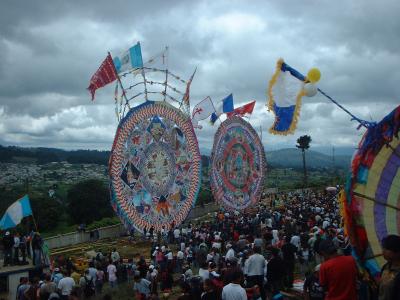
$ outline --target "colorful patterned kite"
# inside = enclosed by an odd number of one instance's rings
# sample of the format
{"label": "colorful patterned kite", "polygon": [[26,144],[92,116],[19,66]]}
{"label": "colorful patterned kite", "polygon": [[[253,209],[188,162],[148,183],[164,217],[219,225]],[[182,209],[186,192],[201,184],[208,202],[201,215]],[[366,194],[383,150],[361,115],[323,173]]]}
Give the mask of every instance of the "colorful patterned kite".
{"label": "colorful patterned kite", "polygon": [[113,208],[128,228],[134,227],[140,231],[154,227],[155,231],[160,231],[163,227],[170,228],[171,224],[177,225],[184,221],[195,202],[201,183],[201,159],[197,141],[189,116],[166,102],[159,102],[147,101],[144,103],[131,109],[119,124],[115,138],[110,158],[110,188]]}
{"label": "colorful patterned kite", "polygon": [[266,161],[264,148],[259,137],[253,127],[239,116],[232,116],[221,123],[215,135],[211,159],[212,163],[211,168],[211,188],[214,198],[227,209],[232,210],[242,210],[257,202],[260,198],[264,181],[264,175],[266,167]]}
{"label": "colorful patterned kite", "polygon": [[400,140],[398,135],[400,124],[400,105],[380,122],[368,128],[352,161],[352,172],[351,177],[346,187],[346,194],[342,201],[343,208],[342,213],[345,223],[345,227],[355,251],[356,256],[373,277],[377,277],[384,263],[382,255],[381,242],[383,238],[390,234],[399,234],[400,230]]}

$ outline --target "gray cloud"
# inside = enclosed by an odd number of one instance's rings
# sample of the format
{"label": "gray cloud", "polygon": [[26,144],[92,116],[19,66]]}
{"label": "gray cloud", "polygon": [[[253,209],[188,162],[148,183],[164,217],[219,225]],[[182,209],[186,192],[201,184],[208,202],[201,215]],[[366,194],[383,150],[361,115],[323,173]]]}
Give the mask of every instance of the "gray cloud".
{"label": "gray cloud", "polygon": [[[86,88],[90,78],[108,52],[119,53],[140,39],[145,59],[158,52],[166,45],[170,46],[169,69],[187,79],[197,65],[198,71],[191,88],[192,106],[209,94],[217,102],[232,91],[237,106],[251,100],[257,100],[256,109],[249,121],[263,132],[263,141],[267,149],[293,146],[300,134],[311,134],[314,145],[336,144],[346,146],[356,146],[362,132],[356,130],[357,125],[343,112],[336,108],[321,95],[304,99],[298,129],[294,136],[283,137],[270,135],[267,130],[273,124],[273,115],[265,109],[266,87],[275,67],[276,60],[281,57],[304,73],[313,66],[320,68],[323,76],[318,86],[362,118],[378,120],[399,104],[400,84],[400,40],[397,35],[400,30],[400,3],[396,1],[301,1],[225,1],[149,1],[145,3],[138,1],[69,1],[29,2],[2,1],[0,13],[0,123],[0,143],[49,147],[110,149],[116,125],[114,114],[112,85],[97,92],[96,101],[91,104]],[[204,123],[202,130],[196,131],[201,145],[210,148],[216,128]]]}

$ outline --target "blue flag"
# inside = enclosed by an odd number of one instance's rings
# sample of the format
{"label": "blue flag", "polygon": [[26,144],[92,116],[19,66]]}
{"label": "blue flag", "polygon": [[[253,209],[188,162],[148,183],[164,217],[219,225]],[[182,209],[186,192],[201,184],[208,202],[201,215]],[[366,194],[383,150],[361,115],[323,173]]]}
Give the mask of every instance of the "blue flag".
{"label": "blue flag", "polygon": [[213,125],[219,117],[224,113],[232,112],[234,110],[233,99],[233,94],[230,94],[219,103],[216,108],[216,112],[212,113],[210,120]]}

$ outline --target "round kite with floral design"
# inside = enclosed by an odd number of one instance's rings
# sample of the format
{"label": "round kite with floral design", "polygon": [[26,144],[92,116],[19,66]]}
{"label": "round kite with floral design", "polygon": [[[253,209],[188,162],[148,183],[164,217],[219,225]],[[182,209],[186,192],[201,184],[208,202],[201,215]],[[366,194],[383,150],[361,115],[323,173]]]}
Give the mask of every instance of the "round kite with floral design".
{"label": "round kite with floral design", "polygon": [[123,222],[129,228],[135,228],[141,231],[154,227],[155,231],[160,231],[163,227],[168,228],[173,224],[177,225],[184,221],[195,202],[201,183],[201,159],[197,141],[190,119],[186,114],[166,102],[159,102],[147,101],[144,103],[131,109],[119,124],[112,149],[109,168],[110,172],[112,206]]}
{"label": "round kite with floral design", "polygon": [[211,160],[211,188],[214,198],[222,205],[226,208],[232,210],[241,210],[246,208],[255,203],[260,199],[264,180],[264,172],[266,168],[266,161],[264,148],[258,135],[252,126],[242,118],[238,116],[232,116],[222,122],[215,135]]}

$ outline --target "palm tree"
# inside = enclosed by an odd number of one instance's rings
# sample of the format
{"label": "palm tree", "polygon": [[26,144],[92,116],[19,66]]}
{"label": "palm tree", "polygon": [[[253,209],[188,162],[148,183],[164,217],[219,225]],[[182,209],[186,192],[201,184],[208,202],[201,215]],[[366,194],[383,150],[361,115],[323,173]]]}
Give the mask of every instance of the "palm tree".
{"label": "palm tree", "polygon": [[302,136],[297,139],[297,143],[296,147],[300,149],[301,149],[302,153],[303,163],[303,171],[304,173],[303,184],[305,188],[307,185],[307,172],[306,168],[305,151],[307,149],[309,149],[310,145],[310,143],[312,140],[310,136],[306,135],[305,135],[303,136]]}

